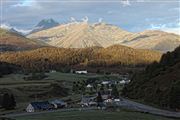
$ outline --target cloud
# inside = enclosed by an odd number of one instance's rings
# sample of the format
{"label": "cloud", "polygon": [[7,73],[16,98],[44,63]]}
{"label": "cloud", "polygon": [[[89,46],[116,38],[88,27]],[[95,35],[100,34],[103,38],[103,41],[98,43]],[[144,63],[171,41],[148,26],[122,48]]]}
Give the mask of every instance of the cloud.
{"label": "cloud", "polygon": [[76,19],[74,17],[70,17],[70,22],[76,22]]}
{"label": "cloud", "polygon": [[179,12],[180,10],[180,8],[178,7],[174,7],[176,8],[170,8],[169,11],[175,11]]}
{"label": "cloud", "polygon": [[129,0],[121,0],[120,3],[124,6],[130,6],[131,5]]}
{"label": "cloud", "polygon": [[3,23],[3,24],[0,25],[0,28],[8,30],[10,30],[12,27],[8,24]]}
{"label": "cloud", "polygon": [[107,11],[107,14],[111,15],[112,13],[113,15],[113,11]]}
{"label": "cloud", "polygon": [[98,21],[100,23],[102,23],[103,19],[104,18],[99,18]]}
{"label": "cloud", "polygon": [[31,29],[27,30],[23,29],[19,29],[10,25],[11,24],[6,23],[2,23],[0,26],[0,28],[8,30],[12,29],[16,30],[16,31],[21,33],[25,35],[31,32],[32,30]]}
{"label": "cloud", "polygon": [[20,2],[19,2],[16,4],[12,5],[12,7],[29,7],[36,8],[40,9],[41,7],[36,0],[24,0]]}
{"label": "cloud", "polygon": [[145,0],[138,0],[135,2],[145,2]]}
{"label": "cloud", "polygon": [[171,33],[174,33],[180,35],[180,27],[178,28],[164,28],[163,31]]}
{"label": "cloud", "polygon": [[86,15],[83,19],[82,17],[82,21],[84,22],[88,22],[89,19]]}
{"label": "cloud", "polygon": [[[167,24],[151,24],[150,27],[151,30],[160,30],[171,33],[179,34],[180,36],[180,23],[177,23],[177,25],[173,27],[174,26],[170,26]],[[170,24],[172,24],[171,22]]]}

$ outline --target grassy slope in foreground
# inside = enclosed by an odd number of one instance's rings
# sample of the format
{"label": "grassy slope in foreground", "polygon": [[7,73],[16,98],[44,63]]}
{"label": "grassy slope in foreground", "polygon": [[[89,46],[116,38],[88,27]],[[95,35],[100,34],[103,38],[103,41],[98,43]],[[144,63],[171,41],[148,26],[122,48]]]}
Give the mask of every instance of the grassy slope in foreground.
{"label": "grassy slope in foreground", "polygon": [[122,111],[118,112],[99,111],[73,111],[71,112],[59,112],[44,114],[28,116],[18,117],[14,118],[17,120],[173,120],[173,119],[161,117],[147,114],[135,112]]}

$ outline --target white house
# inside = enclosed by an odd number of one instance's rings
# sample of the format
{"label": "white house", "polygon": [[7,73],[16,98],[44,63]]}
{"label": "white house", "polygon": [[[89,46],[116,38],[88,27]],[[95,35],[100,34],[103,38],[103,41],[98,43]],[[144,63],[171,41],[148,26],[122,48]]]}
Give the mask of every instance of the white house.
{"label": "white house", "polygon": [[131,81],[129,80],[122,80],[118,82],[121,84],[127,84]]}
{"label": "white house", "polygon": [[89,84],[85,87],[90,88],[94,87],[93,86]]}
{"label": "white house", "polygon": [[75,71],[76,74],[87,74],[88,73],[87,70],[84,70],[80,71]]}
{"label": "white house", "polygon": [[51,70],[50,73],[56,73],[58,71],[54,70]]}
{"label": "white house", "polygon": [[30,104],[29,104],[26,109],[26,112],[35,112],[35,111],[34,107]]}
{"label": "white house", "polygon": [[111,81],[102,81],[102,83],[100,84],[106,85],[111,83]]}
{"label": "white house", "polygon": [[120,84],[125,84],[127,82],[124,80],[119,81]]}

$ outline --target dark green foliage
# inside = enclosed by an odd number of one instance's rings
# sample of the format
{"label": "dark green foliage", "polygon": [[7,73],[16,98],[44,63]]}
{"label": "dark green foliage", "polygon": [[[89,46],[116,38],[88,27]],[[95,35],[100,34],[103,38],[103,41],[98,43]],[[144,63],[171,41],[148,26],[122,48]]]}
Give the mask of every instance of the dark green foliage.
{"label": "dark green foliage", "polygon": [[176,84],[175,82],[171,90],[170,95],[169,101],[170,99],[169,103],[170,101],[170,106],[171,108],[175,108],[180,109],[180,82],[179,80]]}
{"label": "dark green foliage", "polygon": [[112,88],[112,97],[115,98],[119,98],[119,93],[117,88],[116,85],[113,85]]}
{"label": "dark green foliage", "polygon": [[97,101],[97,103],[99,103],[103,102],[103,100],[100,92],[98,92]]}
{"label": "dark green foliage", "polygon": [[72,88],[73,92],[77,93],[84,94],[86,89],[86,82],[84,81],[76,81],[78,82],[73,82],[73,84]]}
{"label": "dark green foliage", "polygon": [[11,94],[11,107],[14,109],[16,106],[16,102],[13,94]]}
{"label": "dark green foliage", "polygon": [[33,72],[30,76],[24,77],[24,80],[41,80],[47,77],[47,74],[46,76],[44,72],[37,73]]}
{"label": "dark green foliage", "polygon": [[2,77],[4,75],[9,74],[15,72],[19,70],[19,67],[13,64],[11,64],[4,62],[0,62],[0,77]]}
{"label": "dark green foliage", "polygon": [[145,71],[141,73],[137,73],[133,78],[131,82],[128,85],[124,87],[122,94],[123,95],[130,98],[135,99],[140,99],[152,104],[155,104],[165,108],[168,108],[176,110],[176,109],[180,109],[180,82],[180,46],[173,51],[174,52],[169,52],[163,55],[162,58],[159,63],[155,62],[148,66]]}
{"label": "dark green foliage", "polygon": [[16,106],[16,102],[13,94],[9,95],[10,94],[6,93],[3,95],[2,103],[2,107],[7,110],[10,110],[15,108]]}

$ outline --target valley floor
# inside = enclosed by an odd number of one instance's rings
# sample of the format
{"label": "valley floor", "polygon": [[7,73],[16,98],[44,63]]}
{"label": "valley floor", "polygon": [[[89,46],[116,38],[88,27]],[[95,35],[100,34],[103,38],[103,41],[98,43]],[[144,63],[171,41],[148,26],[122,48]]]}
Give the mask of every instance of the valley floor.
{"label": "valley floor", "polygon": [[[118,110],[118,111],[120,110],[124,112],[123,110],[126,110],[127,113],[127,109],[131,114],[134,113],[139,114],[141,113],[136,113],[136,112],[141,112],[142,116],[143,115],[146,113],[151,113],[149,114],[150,116],[157,115],[166,117],[177,118],[177,119],[180,118],[180,112],[175,112],[164,110],[163,110],[146,105],[132,101],[127,99],[121,98],[123,100],[119,102],[116,102],[116,104],[113,108],[113,110]],[[2,117],[16,117],[21,118],[22,116],[22,118],[27,116],[27,118],[33,116],[41,116],[43,114],[48,113],[46,114],[51,114],[59,112],[59,113],[62,112],[69,112],[82,110],[83,111],[95,110],[98,108],[94,107],[96,108],[89,107],[91,108],[73,108],[65,109],[50,111],[46,111],[31,113],[25,113],[9,114],[8,116],[8,114]],[[108,112],[109,115],[112,112]],[[137,111],[135,112],[131,112],[133,111]],[[112,116],[114,114],[113,112]],[[103,111],[106,112],[108,111]],[[138,120],[140,120],[139,118]]]}
{"label": "valley floor", "polygon": [[173,120],[175,119],[160,117],[161,116],[156,116],[148,114],[135,112],[122,110],[115,112],[110,111],[92,110],[84,111],[72,111],[60,112],[56,112],[45,114],[43,114],[28,116],[14,117],[14,119],[19,120],[121,120],[119,119],[124,120]]}

